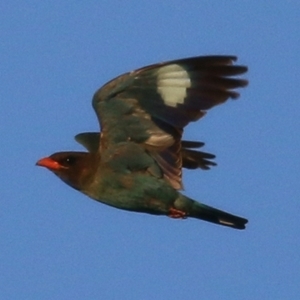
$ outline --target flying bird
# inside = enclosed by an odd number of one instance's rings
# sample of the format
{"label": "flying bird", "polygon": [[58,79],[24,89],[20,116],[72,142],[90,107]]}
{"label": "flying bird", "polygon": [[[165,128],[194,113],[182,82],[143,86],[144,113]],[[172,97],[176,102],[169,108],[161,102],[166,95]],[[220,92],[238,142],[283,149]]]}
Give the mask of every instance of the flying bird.
{"label": "flying bird", "polygon": [[198,150],[205,144],[197,141],[182,141],[183,130],[186,125],[203,117],[207,110],[230,99],[236,99],[240,95],[235,89],[247,86],[248,81],[237,77],[247,71],[247,67],[234,64],[238,57],[233,56],[199,56],[150,65],[124,74],[108,82],[95,93],[92,102],[100,124],[100,132],[90,132],[78,134],[75,139],[86,148],[89,152],[58,152],[39,160],[36,164],[47,168],[73,188],[100,202],[120,209],[184,219],[190,217],[242,230],[248,221],[244,218],[219,210],[189,198],[179,191],[183,189],[182,180],[182,168],[195,169],[200,168],[206,170],[215,165],[214,155]]}

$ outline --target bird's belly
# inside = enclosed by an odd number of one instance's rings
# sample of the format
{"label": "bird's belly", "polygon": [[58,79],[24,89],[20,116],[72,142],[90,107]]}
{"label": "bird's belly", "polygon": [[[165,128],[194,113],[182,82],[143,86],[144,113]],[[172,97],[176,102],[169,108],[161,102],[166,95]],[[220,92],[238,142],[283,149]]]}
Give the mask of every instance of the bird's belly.
{"label": "bird's belly", "polygon": [[[139,174],[135,175],[131,174],[131,176],[124,176],[117,179],[109,180],[105,180],[105,182],[99,183],[90,188],[87,195],[95,200],[120,209],[126,210],[160,215],[161,214],[167,214],[178,196],[178,192],[175,190],[167,183],[164,180]],[[93,193],[89,193],[92,189]]]}

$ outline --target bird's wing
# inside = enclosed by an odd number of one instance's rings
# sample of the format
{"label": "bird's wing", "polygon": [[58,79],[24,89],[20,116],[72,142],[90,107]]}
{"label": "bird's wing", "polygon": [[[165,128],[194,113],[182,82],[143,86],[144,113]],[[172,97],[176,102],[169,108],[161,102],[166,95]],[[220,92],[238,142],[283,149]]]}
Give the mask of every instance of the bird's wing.
{"label": "bird's wing", "polygon": [[223,103],[230,98],[235,99],[240,95],[234,89],[247,86],[247,81],[233,77],[247,72],[246,66],[232,65],[237,58],[233,56],[205,56],[182,59],[148,66],[122,75],[109,82],[96,92],[93,99],[93,106],[97,114],[101,128],[100,152],[105,151],[119,143],[128,142],[134,142],[147,150],[160,166],[166,179],[168,179],[172,186],[177,189],[181,189],[181,169],[182,165],[181,140],[183,129],[189,122],[197,120],[203,116],[206,110],[216,105]]}
{"label": "bird's wing", "polygon": [[[209,170],[211,166],[216,166],[216,162],[212,161],[215,157],[215,155],[205,152],[200,151],[195,149],[202,147],[205,145],[203,142],[191,141],[187,141],[183,140],[181,144],[182,168],[193,169],[200,168],[204,170]],[[90,153],[95,153],[98,151],[100,142],[100,132],[83,132],[85,133],[80,133],[75,136],[75,140],[87,149]]]}

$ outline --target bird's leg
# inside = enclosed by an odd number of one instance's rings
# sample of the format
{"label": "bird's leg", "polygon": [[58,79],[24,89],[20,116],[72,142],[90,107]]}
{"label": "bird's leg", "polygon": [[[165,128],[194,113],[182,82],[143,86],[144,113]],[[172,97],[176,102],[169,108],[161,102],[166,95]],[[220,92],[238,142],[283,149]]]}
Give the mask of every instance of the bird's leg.
{"label": "bird's leg", "polygon": [[187,213],[184,212],[180,210],[176,209],[172,207],[171,207],[169,211],[169,212],[168,216],[172,218],[177,218],[186,219],[187,217]]}

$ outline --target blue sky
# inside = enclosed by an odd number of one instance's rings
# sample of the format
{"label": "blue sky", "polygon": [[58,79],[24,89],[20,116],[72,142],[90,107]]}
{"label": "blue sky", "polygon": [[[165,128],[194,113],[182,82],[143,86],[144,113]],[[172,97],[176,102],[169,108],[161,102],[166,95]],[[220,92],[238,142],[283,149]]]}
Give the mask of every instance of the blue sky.
{"label": "blue sky", "polygon": [[[2,102],[0,114],[0,129],[2,164],[0,172],[1,187],[0,210],[0,288],[2,299],[298,299],[300,291],[300,252],[299,149],[300,143],[299,54],[300,50],[299,23],[300,5],[298,1],[171,1],[55,1],[12,1],[0,3],[1,19],[0,33],[1,43],[0,97]],[[91,105],[91,98],[95,90],[107,81],[122,73],[153,63],[177,58],[209,54],[238,54],[239,63],[249,66],[248,78],[251,84],[241,91],[241,98],[213,109],[199,122],[189,125],[184,137],[206,142],[205,150],[216,154],[218,166],[210,171],[187,171],[184,175],[185,193],[189,196],[219,208],[249,218],[249,225],[245,231],[237,231],[192,219],[178,220],[117,210],[93,201],[65,185],[49,172],[34,165],[39,158],[61,150],[82,150],[81,146],[74,141],[73,136],[80,132],[98,130],[98,123]]]}

